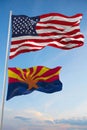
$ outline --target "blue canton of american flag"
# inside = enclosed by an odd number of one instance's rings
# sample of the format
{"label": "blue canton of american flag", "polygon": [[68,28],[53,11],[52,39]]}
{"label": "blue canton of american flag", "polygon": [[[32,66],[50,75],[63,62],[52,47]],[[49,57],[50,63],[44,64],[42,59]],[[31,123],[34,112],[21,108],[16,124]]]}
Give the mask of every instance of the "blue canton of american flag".
{"label": "blue canton of american flag", "polygon": [[66,16],[62,14],[56,13],[48,13],[50,14],[45,14],[38,16],[34,17],[30,17],[23,15],[13,15],[12,18],[12,36],[10,52],[10,59],[13,58],[19,54],[27,52],[40,50],[47,46],[49,46],[53,47],[67,50],[78,47],[82,46],[84,42],[84,37],[82,33],[80,31],[80,22],[82,18],[82,14],[77,14],[73,16]]}
{"label": "blue canton of american flag", "polygon": [[38,21],[40,20],[39,17],[33,17],[31,18],[27,16],[21,15],[17,16],[13,15],[12,18],[12,37],[15,37],[27,35],[37,35],[35,28]]}

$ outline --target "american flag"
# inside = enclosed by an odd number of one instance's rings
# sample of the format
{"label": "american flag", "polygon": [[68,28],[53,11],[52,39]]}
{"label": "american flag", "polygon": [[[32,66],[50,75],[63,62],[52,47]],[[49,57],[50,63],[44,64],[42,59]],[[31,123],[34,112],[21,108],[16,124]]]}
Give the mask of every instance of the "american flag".
{"label": "american flag", "polygon": [[42,49],[47,46],[51,46],[53,47],[67,50],[70,49],[82,46],[84,42],[84,37],[82,33],[80,31],[80,22],[82,18],[82,14],[76,14],[72,16],[66,16],[62,14],[56,13],[50,13],[48,14],[44,14],[39,16],[33,17],[29,17],[25,15],[12,15],[12,35],[10,53],[10,59],[13,58],[19,54],[26,52],[35,51]]}

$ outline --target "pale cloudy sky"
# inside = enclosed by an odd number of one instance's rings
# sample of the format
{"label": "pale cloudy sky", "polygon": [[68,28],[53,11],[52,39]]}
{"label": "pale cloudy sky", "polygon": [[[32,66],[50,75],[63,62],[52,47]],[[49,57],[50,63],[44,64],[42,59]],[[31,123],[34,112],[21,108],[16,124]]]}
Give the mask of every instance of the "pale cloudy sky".
{"label": "pale cloudy sky", "polygon": [[[63,84],[63,90],[60,92],[49,95],[48,94],[44,94],[40,92],[34,92],[31,94],[25,96],[21,96],[15,97],[8,101],[5,101],[4,117],[3,124],[3,130],[49,130],[47,129],[54,130],[87,130],[87,59],[87,5],[87,1],[85,0],[74,0],[52,0],[31,0],[33,1],[26,0],[22,0],[21,2],[17,0],[11,0],[7,1],[5,0],[1,0],[0,3],[0,38],[0,55],[1,59],[0,72],[0,85],[1,83],[0,92],[0,104],[1,106],[2,91],[3,82],[4,68],[6,49],[7,34],[9,18],[9,13],[11,9],[13,13],[17,15],[22,14],[30,16],[35,16],[51,12],[61,13],[65,15],[71,16],[78,13],[82,13],[83,15],[80,26],[81,30],[85,37],[84,42],[84,46],[79,48],[73,49],[69,51],[66,51],[50,47],[47,47],[40,51],[38,51],[34,53],[30,53],[22,54],[13,59],[8,61],[8,66],[11,67],[16,67],[27,68],[32,66],[41,65],[47,66],[49,67],[62,66],[62,68],[60,74],[60,79]],[[6,91],[7,89],[8,82],[6,85]]]}

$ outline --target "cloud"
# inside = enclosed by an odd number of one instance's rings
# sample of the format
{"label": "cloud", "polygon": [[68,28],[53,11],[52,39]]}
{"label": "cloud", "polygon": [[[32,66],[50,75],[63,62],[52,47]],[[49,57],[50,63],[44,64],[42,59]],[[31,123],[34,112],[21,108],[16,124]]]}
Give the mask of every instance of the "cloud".
{"label": "cloud", "polygon": [[21,117],[22,116],[17,116],[13,118],[18,119],[19,119],[19,120],[27,122],[31,120],[31,118]]}
{"label": "cloud", "polygon": [[74,125],[83,126],[87,126],[87,118],[84,118],[80,119],[64,119],[58,120],[54,120],[55,124],[63,124]]}
{"label": "cloud", "polygon": [[61,118],[55,119],[57,118],[53,119],[48,117],[45,116],[47,115],[44,115],[44,113],[39,112],[35,110],[28,110],[21,112],[23,111],[17,112],[19,111],[15,112],[11,111],[13,110],[8,110],[5,115],[4,125],[2,126],[4,126],[3,130],[29,130],[29,129],[32,130],[49,130],[47,129],[54,130],[87,130],[87,116],[83,117],[77,117],[79,116],[71,117],[73,116],[66,118],[64,117],[60,119]]}
{"label": "cloud", "polygon": [[50,120],[44,120],[33,118],[28,118],[24,116],[15,116],[14,119],[16,120],[23,121],[20,123],[24,122],[22,123],[26,123],[32,126],[33,124],[33,126],[37,126],[40,125],[38,126],[45,125],[52,125],[54,122]]}
{"label": "cloud", "polygon": [[87,130],[87,128],[70,128],[67,130]]}
{"label": "cloud", "polygon": [[50,120],[45,120],[44,122],[50,125],[50,124],[54,124],[54,122]]}
{"label": "cloud", "polygon": [[44,125],[42,124],[47,125],[62,125],[62,124],[76,126],[87,126],[87,117],[79,118],[75,119],[77,118],[63,119],[56,119],[52,121],[53,120],[42,120],[33,118],[29,118],[21,116],[16,116],[13,118],[18,119],[19,119],[19,120],[30,124],[37,125]]}
{"label": "cloud", "polygon": [[9,124],[4,124],[4,130],[11,130],[9,129],[16,130],[14,129],[19,130],[29,130],[27,129],[34,130],[49,130],[47,129],[54,130],[87,130],[87,117],[84,117],[80,119],[81,118],[75,119],[76,118],[68,119],[62,119],[58,120],[58,119],[52,121],[50,120],[42,120],[31,118],[24,116],[15,116],[13,120],[12,119],[10,124],[10,119],[8,123]]}

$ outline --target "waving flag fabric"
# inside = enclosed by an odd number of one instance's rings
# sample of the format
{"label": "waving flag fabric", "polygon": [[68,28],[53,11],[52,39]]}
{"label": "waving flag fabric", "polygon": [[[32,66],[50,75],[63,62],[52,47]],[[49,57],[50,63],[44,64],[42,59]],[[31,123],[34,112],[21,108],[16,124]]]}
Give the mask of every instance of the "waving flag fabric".
{"label": "waving flag fabric", "polygon": [[12,18],[12,36],[10,52],[10,59],[18,55],[19,54],[26,52],[34,51],[42,49],[47,46],[50,46],[58,48],[67,50],[70,49],[82,46],[84,42],[84,37],[82,33],[80,31],[80,21],[82,18],[82,14],[77,14],[73,16],[69,17],[62,14],[56,13],[51,13],[47,14],[44,14],[40,16],[33,17],[29,17],[25,15],[13,15]]}
{"label": "waving flag fabric", "polygon": [[61,67],[59,66],[55,68],[53,68],[51,69],[44,66],[36,66],[34,67],[25,69],[17,68],[8,68],[8,85],[7,100],[8,100],[13,97],[15,96],[28,94],[34,91],[35,90],[40,91],[46,93],[51,93],[56,92],[62,90],[62,84],[60,80],[59,79],[59,74]]}

